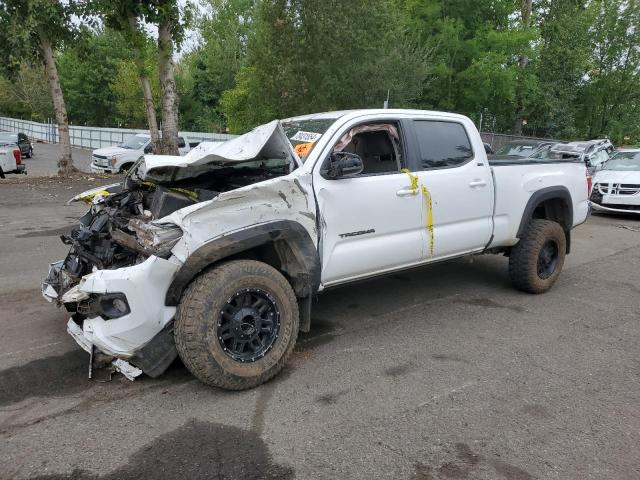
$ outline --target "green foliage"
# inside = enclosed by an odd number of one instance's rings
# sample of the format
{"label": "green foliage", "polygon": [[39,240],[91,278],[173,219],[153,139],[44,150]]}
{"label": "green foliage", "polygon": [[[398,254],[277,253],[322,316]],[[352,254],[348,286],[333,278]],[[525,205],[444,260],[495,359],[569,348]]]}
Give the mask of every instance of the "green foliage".
{"label": "green foliage", "polygon": [[207,4],[211,15],[201,20],[198,26],[203,41],[199,47],[182,57],[176,76],[181,99],[180,106],[180,116],[182,124],[192,128],[213,131],[223,131],[225,127],[223,112],[220,103],[223,92],[234,87],[236,76],[245,61],[248,37],[252,27],[255,0],[209,0]]}
{"label": "green foliage", "polygon": [[222,102],[231,131],[242,131],[271,118],[317,111],[350,108],[381,106],[389,90],[395,106],[410,104],[421,90],[426,66],[425,49],[416,46],[403,31],[391,4],[385,0],[341,2],[337,1],[317,2],[301,0],[267,0],[259,3],[255,13],[255,24],[248,43],[246,63],[237,76],[235,88],[224,93]]}
{"label": "green foliage", "polygon": [[[77,42],[72,46],[65,48],[58,58],[58,68],[62,86],[65,95],[70,122],[76,124],[85,124],[97,126],[111,126],[118,123],[117,99],[111,87],[116,80],[120,63],[131,61],[131,51],[123,35],[118,32],[108,29],[96,31],[84,29]],[[140,89],[139,84],[134,87],[140,96]]]}
{"label": "green foliage", "polygon": [[38,121],[43,121],[54,116],[49,84],[42,66],[38,64],[34,65],[23,61],[11,79],[0,76],[0,110],[3,114]]}
{"label": "green foliage", "polygon": [[[115,76],[109,86],[111,93],[115,99],[115,104],[116,124],[133,128],[148,128],[143,99],[141,93],[141,89],[137,66],[133,60],[124,60],[117,63]],[[157,71],[155,66],[150,65],[145,68],[151,72],[150,79],[155,104],[158,105],[159,91],[159,85]]]}
{"label": "green foliage", "polygon": [[[439,109],[464,113],[477,120],[482,112],[484,127],[507,133],[525,118],[524,134],[570,139],[610,136],[615,142],[640,143],[640,2],[636,0],[534,0],[531,22],[524,26],[518,0],[351,0],[198,0],[208,14],[195,19],[192,1],[185,4],[172,0],[88,0],[82,1],[10,0],[0,3],[0,37],[9,58],[0,66],[0,111],[40,119],[50,115],[50,97],[34,60],[39,54],[37,41],[43,35],[53,39],[70,117],[74,123],[142,126],[145,121],[142,99],[132,49],[141,48],[145,71],[158,91],[158,48],[142,28],[131,32],[131,14],[141,23],[168,23],[175,45],[190,45],[192,50],[178,54],[175,72],[182,129],[242,132],[262,122],[309,112],[347,108],[380,107],[389,92],[391,106]],[[68,41],[78,34],[77,22],[70,21],[74,11],[93,27],[82,28],[78,41]],[[195,46],[184,38],[195,27],[201,40]],[[97,12],[102,23],[91,20]]]}
{"label": "green foliage", "polygon": [[578,96],[578,110],[576,120],[578,130],[590,136],[609,135],[614,141],[623,142],[626,136],[629,142],[638,142],[640,138],[640,54],[640,3],[633,0],[596,0],[590,6],[593,10],[593,22],[590,29],[589,44],[592,53],[584,82]]}
{"label": "green foliage", "polygon": [[25,60],[32,62],[41,56],[41,42],[44,38],[53,44],[54,48],[72,40],[77,29],[72,17],[77,4],[73,1],[62,2],[49,0],[4,0],[0,5],[0,43],[3,47],[4,53],[0,68],[13,73],[19,68],[21,63]]}

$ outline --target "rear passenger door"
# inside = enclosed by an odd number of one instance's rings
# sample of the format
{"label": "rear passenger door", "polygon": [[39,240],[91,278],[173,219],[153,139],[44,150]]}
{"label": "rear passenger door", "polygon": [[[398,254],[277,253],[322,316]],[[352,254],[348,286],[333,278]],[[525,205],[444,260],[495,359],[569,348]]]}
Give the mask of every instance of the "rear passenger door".
{"label": "rear passenger door", "polygon": [[448,120],[416,119],[412,121],[414,138],[413,166],[421,182],[428,190],[431,196],[433,213],[433,240],[428,237],[427,259],[444,258],[483,249],[488,243],[492,234],[493,194],[493,182],[490,169],[486,163],[486,156],[479,141],[475,147],[469,132],[473,125],[465,125],[464,121]]}

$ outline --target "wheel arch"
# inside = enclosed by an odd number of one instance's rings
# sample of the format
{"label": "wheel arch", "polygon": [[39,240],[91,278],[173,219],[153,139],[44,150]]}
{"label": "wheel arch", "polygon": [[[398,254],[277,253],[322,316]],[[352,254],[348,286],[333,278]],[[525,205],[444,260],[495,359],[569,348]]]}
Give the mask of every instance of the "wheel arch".
{"label": "wheel arch", "polygon": [[135,163],[135,161],[125,161],[119,168],[119,172],[124,172],[131,168]]}
{"label": "wheel arch", "polygon": [[214,239],[202,245],[190,255],[177,273],[166,294],[165,302],[166,306],[177,306],[182,294],[189,284],[204,270],[224,260],[243,258],[257,259],[273,266],[286,276],[299,300],[300,306],[300,329],[307,332],[310,327],[311,298],[320,285],[320,261],[317,249],[306,229],[296,221],[284,220],[255,226]]}
{"label": "wheel arch", "polygon": [[516,236],[517,238],[521,238],[530,220],[536,218],[554,221],[560,224],[565,232],[566,240],[566,254],[570,253],[570,235],[573,224],[573,204],[571,195],[568,189],[564,186],[554,186],[544,188],[533,193],[526,204]]}

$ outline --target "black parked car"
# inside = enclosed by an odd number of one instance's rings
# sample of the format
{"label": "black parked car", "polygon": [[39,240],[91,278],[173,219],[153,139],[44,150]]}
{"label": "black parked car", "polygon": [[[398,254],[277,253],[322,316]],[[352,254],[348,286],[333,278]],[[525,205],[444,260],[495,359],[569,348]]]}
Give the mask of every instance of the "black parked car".
{"label": "black parked car", "polygon": [[0,142],[5,143],[12,143],[17,144],[21,152],[22,157],[27,158],[31,158],[33,154],[33,148],[31,143],[29,139],[25,133],[0,132]]}

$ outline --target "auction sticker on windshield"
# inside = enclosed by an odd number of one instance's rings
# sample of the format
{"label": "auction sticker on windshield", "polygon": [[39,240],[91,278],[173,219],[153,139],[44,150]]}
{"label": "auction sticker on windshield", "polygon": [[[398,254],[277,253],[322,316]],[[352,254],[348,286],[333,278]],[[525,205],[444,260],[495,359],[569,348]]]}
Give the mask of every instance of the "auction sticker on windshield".
{"label": "auction sticker on windshield", "polygon": [[299,131],[290,139],[294,141],[305,142],[312,143],[316,141],[320,138],[322,134],[313,132]]}

